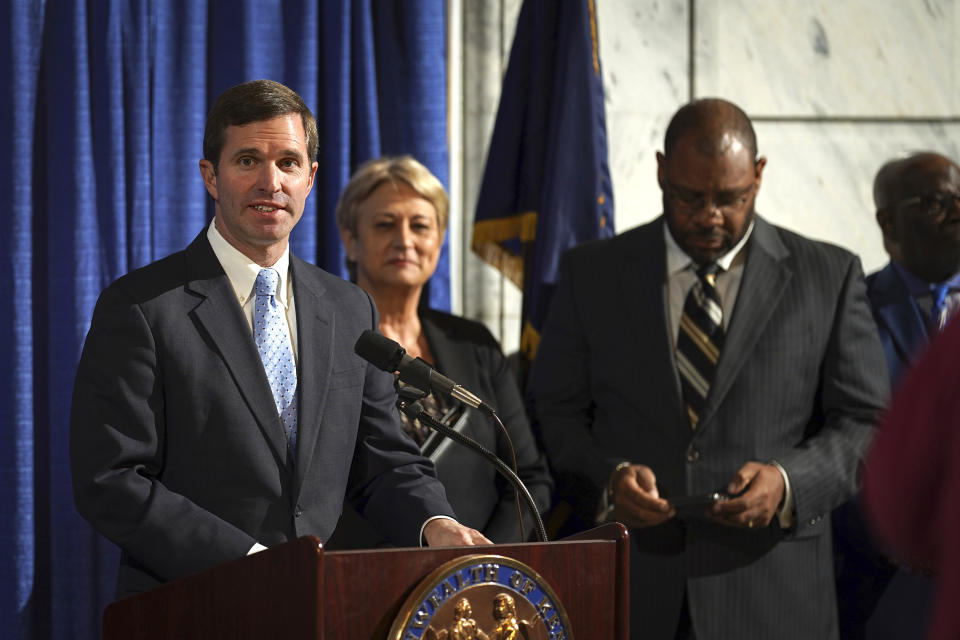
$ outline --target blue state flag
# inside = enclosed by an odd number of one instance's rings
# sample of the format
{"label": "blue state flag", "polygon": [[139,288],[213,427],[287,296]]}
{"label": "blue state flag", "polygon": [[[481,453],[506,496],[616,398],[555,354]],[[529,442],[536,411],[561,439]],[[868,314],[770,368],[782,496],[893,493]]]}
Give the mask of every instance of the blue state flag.
{"label": "blue state flag", "polygon": [[604,101],[594,0],[525,0],[521,7],[478,201],[471,248],[484,260],[497,268],[523,290],[523,329],[520,349],[529,362],[534,357],[563,251],[584,241],[614,235],[612,190],[608,167]]}

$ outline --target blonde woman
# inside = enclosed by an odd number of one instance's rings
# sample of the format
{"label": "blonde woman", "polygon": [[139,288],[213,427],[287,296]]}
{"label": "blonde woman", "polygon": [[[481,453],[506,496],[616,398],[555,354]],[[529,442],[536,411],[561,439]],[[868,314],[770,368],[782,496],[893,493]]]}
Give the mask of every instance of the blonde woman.
{"label": "blonde woman", "polygon": [[[420,303],[423,290],[437,265],[447,224],[448,198],[441,183],[430,171],[410,156],[376,158],[358,168],[341,195],[336,214],[352,280],[372,295],[380,315],[379,329],[384,335],[400,343],[411,357],[420,357],[494,406],[506,427],[516,451],[519,477],[526,483],[541,512],[547,510],[552,485],[543,454],[538,449],[527,420],[517,384],[495,339],[482,324],[425,307]],[[520,530],[512,489],[485,459],[455,443],[437,459],[438,474],[461,524],[476,528],[495,543],[520,541]],[[370,528],[352,513],[346,513],[328,547],[376,546],[380,541],[370,536]],[[496,426],[485,416],[471,414],[463,432],[509,462],[505,441]],[[452,415],[463,409],[447,398],[428,396],[425,400],[435,415]],[[423,425],[412,423],[403,416],[405,432],[422,447],[430,433]],[[535,532],[531,513],[524,507],[524,531],[527,539]]]}

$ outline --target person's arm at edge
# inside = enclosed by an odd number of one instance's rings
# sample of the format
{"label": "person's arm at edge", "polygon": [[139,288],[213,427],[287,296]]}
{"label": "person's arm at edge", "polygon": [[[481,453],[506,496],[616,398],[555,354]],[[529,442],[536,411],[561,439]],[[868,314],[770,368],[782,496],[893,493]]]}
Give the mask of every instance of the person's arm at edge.
{"label": "person's arm at edge", "polygon": [[936,570],[938,562],[938,538],[943,535],[941,512],[947,509],[956,509],[957,496],[949,493],[959,485],[956,457],[960,452],[960,431],[956,427],[960,420],[956,391],[960,381],[957,359],[960,354],[960,321],[954,319],[943,333],[933,341],[900,383],[865,462],[863,496],[868,517],[881,538],[910,563],[926,569]]}

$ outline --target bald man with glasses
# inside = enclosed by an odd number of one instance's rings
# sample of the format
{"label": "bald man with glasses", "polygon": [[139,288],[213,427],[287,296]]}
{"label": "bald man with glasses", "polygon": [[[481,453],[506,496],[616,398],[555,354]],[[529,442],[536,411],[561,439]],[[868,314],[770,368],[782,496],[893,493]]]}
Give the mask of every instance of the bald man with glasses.
{"label": "bald man with glasses", "polygon": [[[874,183],[875,214],[891,261],[881,270],[867,277],[868,294],[883,347],[891,387],[896,391],[904,373],[928,343],[960,309],[960,167],[950,159],[935,152],[921,152],[887,161],[877,173]],[[838,606],[843,640],[921,637],[931,600],[932,582],[921,573],[895,562],[882,552],[865,525],[859,502],[854,501],[837,510],[834,519]]]}
{"label": "bald man with glasses", "polygon": [[758,155],[755,133],[746,113],[727,101],[707,98],[684,106],[670,120],[656,174],[663,193],[663,216],[611,239],[579,247],[566,254],[532,373],[531,390],[536,421],[564,497],[590,515],[619,521],[631,528],[631,636],[648,639],[697,638],[701,640],[738,638],[837,639],[829,512],[855,493],[857,470],[888,392],[880,345],[867,302],[860,261],[846,250],[799,236],[762,219],[754,210],[766,159]]}

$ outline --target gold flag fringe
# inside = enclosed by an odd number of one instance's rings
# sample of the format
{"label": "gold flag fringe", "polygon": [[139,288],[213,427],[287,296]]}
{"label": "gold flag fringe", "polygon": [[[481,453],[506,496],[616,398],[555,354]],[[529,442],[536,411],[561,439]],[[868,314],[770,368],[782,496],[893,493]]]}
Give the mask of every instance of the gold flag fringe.
{"label": "gold flag fringe", "polygon": [[484,220],[474,223],[471,248],[480,258],[498,270],[519,288],[523,289],[523,256],[509,250],[500,243],[516,238],[523,243],[535,241],[537,221],[537,212],[530,211],[503,218]]}

